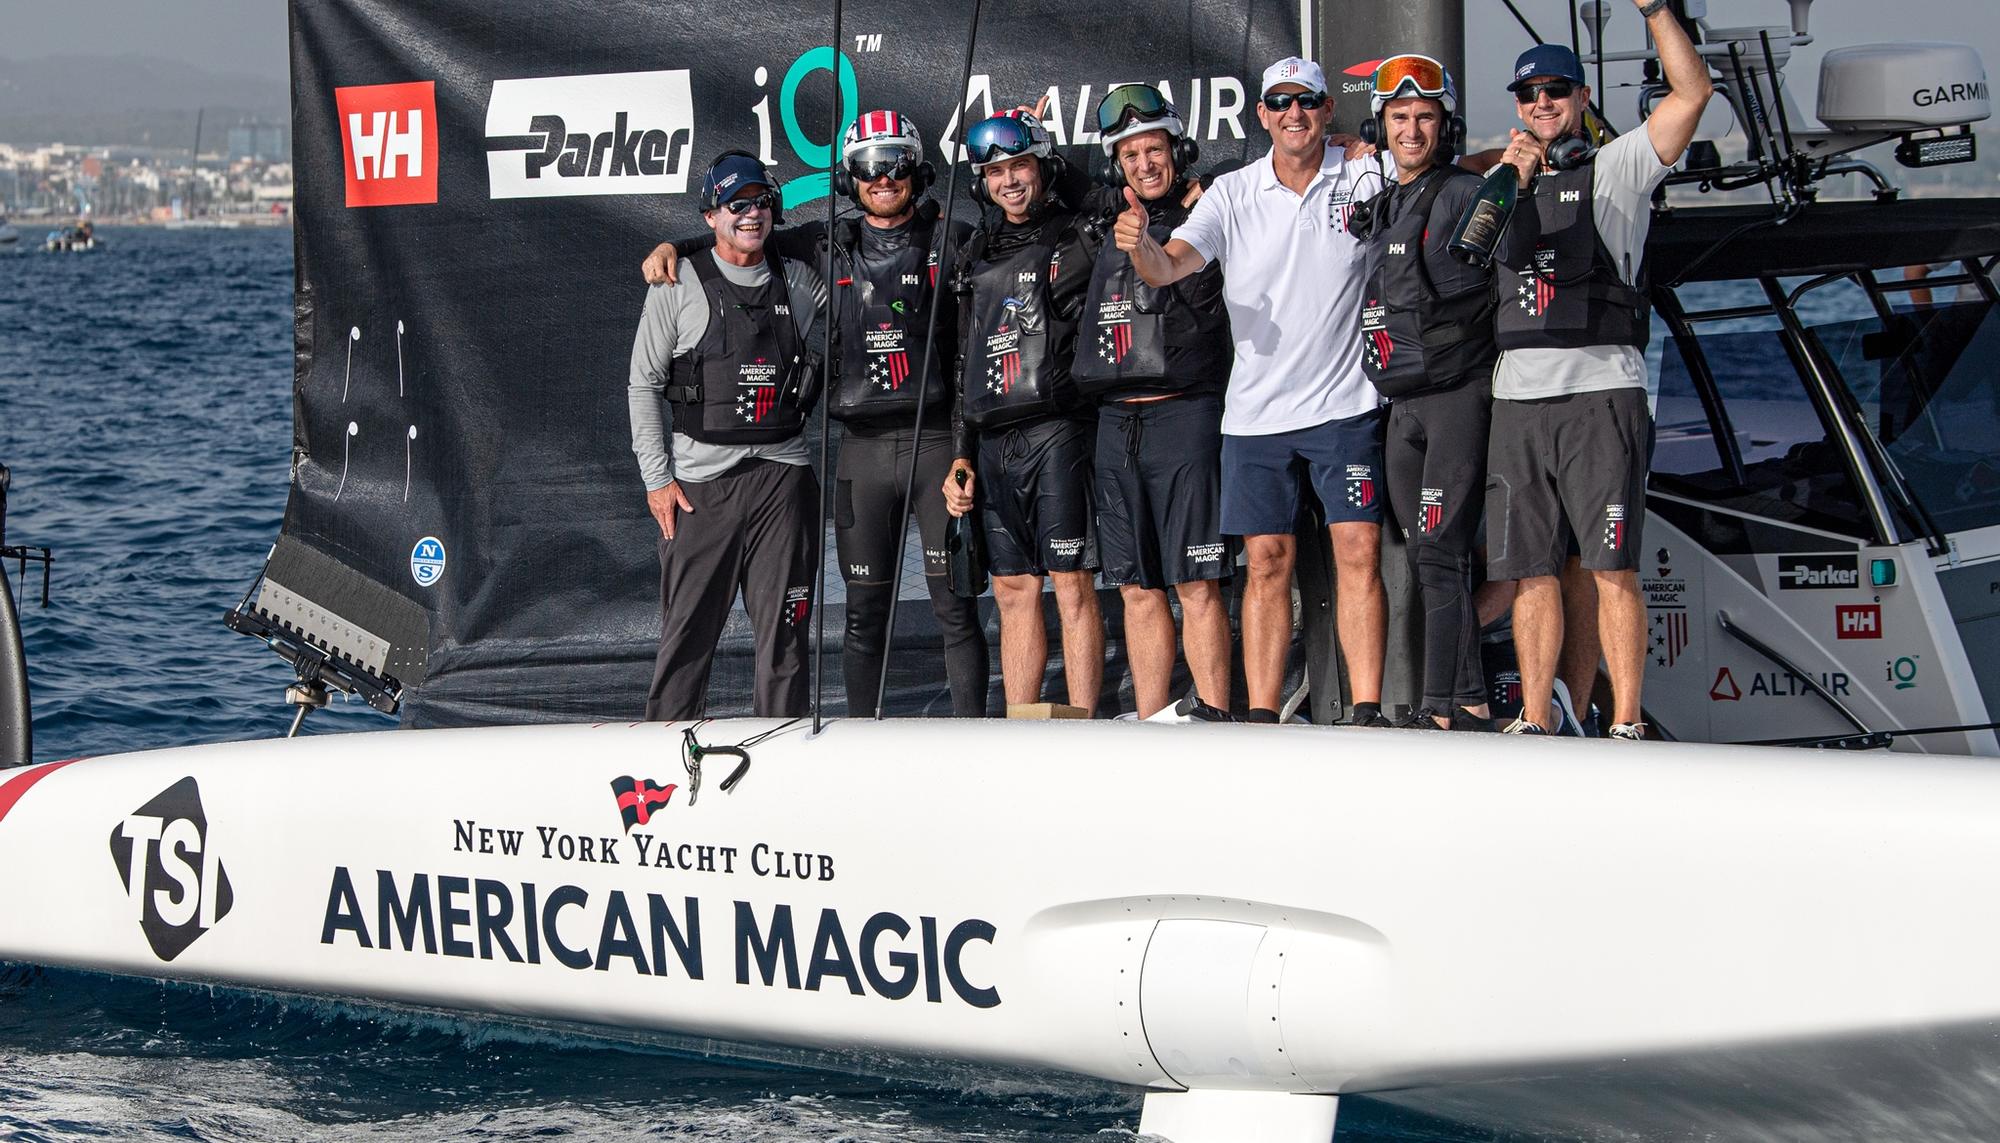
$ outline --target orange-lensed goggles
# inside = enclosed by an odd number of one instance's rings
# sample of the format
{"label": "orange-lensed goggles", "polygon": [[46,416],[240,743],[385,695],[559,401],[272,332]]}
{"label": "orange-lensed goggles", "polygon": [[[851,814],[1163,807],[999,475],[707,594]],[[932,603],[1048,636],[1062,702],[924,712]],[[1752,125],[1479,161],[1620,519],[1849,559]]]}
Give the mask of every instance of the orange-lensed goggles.
{"label": "orange-lensed goggles", "polygon": [[1434,98],[1442,97],[1447,90],[1444,66],[1438,61],[1426,55],[1406,54],[1385,59],[1374,73],[1374,93],[1377,98],[1385,100],[1412,95]]}

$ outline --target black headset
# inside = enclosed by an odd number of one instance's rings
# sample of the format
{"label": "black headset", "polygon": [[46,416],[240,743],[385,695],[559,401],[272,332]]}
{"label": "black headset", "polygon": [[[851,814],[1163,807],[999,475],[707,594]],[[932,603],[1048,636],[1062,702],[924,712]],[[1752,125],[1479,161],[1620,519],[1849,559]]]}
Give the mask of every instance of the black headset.
{"label": "black headset", "polygon": [[723,204],[718,200],[711,201],[714,197],[706,188],[707,176],[725,159],[731,157],[741,157],[749,159],[756,163],[765,175],[765,183],[776,200],[771,208],[773,228],[783,225],[783,193],[769,169],[757,155],[741,149],[731,149],[718,154],[705,173],[701,205],[704,212],[722,208]]}
{"label": "black headset", "polygon": [[[860,188],[843,161],[832,174],[832,186],[835,193],[846,197],[858,207],[862,205],[859,197]],[[909,177],[912,183],[911,198],[913,203],[922,197],[935,182],[936,174],[935,168],[928,160],[920,162]]]}
{"label": "black headset", "polygon": [[[1068,169],[1067,163],[1060,154],[1053,153],[1047,157],[1038,156],[1043,198],[1055,197],[1057,182],[1066,176]],[[969,193],[974,201],[984,206],[993,205],[986,188],[982,170],[970,180]]]}

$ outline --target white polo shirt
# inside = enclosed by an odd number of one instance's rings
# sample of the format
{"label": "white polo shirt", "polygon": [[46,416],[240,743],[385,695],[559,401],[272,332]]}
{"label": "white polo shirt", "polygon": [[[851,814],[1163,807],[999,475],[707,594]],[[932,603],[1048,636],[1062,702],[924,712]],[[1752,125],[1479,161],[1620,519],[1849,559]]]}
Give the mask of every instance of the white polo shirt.
{"label": "white polo shirt", "polygon": [[1363,371],[1359,324],[1367,248],[1346,230],[1353,205],[1381,191],[1383,178],[1377,158],[1345,160],[1341,149],[1328,148],[1319,171],[1301,196],[1279,182],[1269,153],[1250,165],[1215,178],[1174,236],[1223,269],[1225,299],[1235,345],[1222,428],[1228,435],[1271,435],[1370,412],[1381,400]]}

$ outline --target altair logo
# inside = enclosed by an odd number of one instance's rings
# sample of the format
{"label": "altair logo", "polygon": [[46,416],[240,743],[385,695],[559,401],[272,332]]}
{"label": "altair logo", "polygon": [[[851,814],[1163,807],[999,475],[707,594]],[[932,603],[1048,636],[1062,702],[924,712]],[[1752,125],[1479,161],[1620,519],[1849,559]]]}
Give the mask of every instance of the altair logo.
{"label": "altair logo", "polygon": [[233,894],[227,874],[209,842],[207,824],[194,777],[182,779],[126,817],[111,831],[110,850],[132,909],[153,951],[163,961],[171,961],[228,913],[233,905]]}

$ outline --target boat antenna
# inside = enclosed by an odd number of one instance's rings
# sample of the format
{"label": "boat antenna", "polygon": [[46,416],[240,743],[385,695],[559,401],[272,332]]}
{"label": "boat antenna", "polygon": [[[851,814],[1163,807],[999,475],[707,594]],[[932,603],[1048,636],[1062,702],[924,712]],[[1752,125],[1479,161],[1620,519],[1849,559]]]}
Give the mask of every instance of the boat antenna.
{"label": "boat antenna", "polygon": [[828,498],[833,480],[829,449],[832,357],[832,332],[838,310],[833,263],[833,241],[836,203],[832,188],[834,171],[840,160],[844,89],[840,78],[844,58],[841,48],[842,0],[832,0],[831,68],[833,77],[826,182],[827,215],[825,252],[822,267],[826,304],[822,321],[820,412],[819,512],[814,541],[816,572],[812,674],[812,732],[817,736],[823,725],[824,658],[826,565],[825,539],[829,514]]}
{"label": "boat antenna", "polygon": [[[956,251],[951,246],[953,216],[957,201],[955,191],[960,162],[952,158],[957,141],[942,137],[939,141],[949,162],[944,197],[944,208],[937,233],[945,255],[940,257],[928,313],[924,348],[918,375],[920,379],[911,452],[911,465],[898,515],[899,527],[878,686],[875,719],[884,719],[892,648],[917,475],[931,371],[935,355],[938,314],[948,277],[956,271]],[[982,0],[973,0],[955,112],[948,122],[962,124],[968,94]]]}

